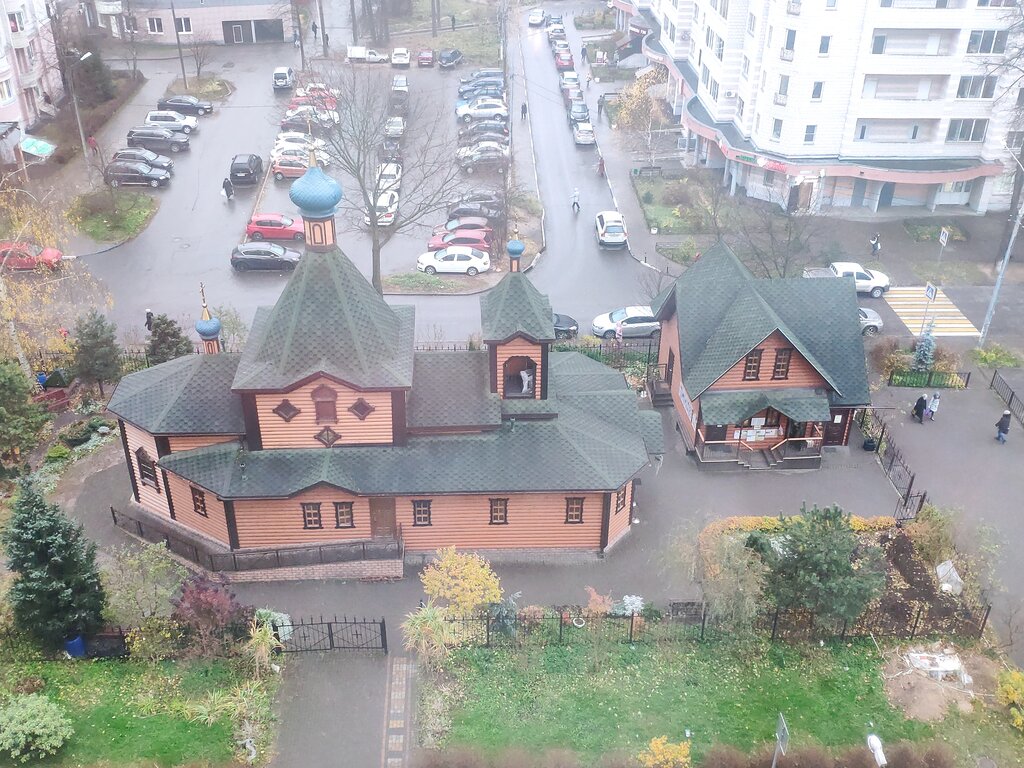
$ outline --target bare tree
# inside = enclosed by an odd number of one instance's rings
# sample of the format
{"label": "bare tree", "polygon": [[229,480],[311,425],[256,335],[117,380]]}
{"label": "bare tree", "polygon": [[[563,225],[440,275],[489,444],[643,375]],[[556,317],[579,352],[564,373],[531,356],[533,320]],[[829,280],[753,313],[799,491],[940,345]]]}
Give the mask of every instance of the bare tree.
{"label": "bare tree", "polygon": [[189,38],[187,44],[189,52],[193,59],[197,80],[201,79],[201,73],[208,62],[213,50],[214,39],[208,30],[204,29],[193,32]]}
{"label": "bare tree", "polygon": [[[380,262],[381,250],[395,234],[420,226],[428,217],[434,217],[454,199],[462,183],[459,170],[454,160],[451,115],[428,97],[406,99],[403,106],[392,101],[390,73],[356,71],[349,65],[341,64],[321,71],[318,78],[332,89],[336,96],[322,96],[326,112],[336,111],[338,121],[322,131],[327,153],[338,170],[346,177],[341,183],[355,194],[346,195],[342,206],[352,214],[348,227],[369,232],[372,243],[372,284],[378,292],[383,293]],[[381,165],[390,157],[382,153],[382,144],[389,119],[398,116],[405,118],[406,127],[401,143],[400,157],[390,156],[399,165],[401,177],[399,184],[380,175]],[[400,200],[398,214],[393,224],[384,224],[376,207],[381,195],[397,189]]]}
{"label": "bare tree", "polygon": [[130,57],[132,76],[134,80],[138,75],[138,19],[134,11],[133,4],[133,0],[123,0],[122,7],[122,19],[123,41]]}
{"label": "bare tree", "polygon": [[767,278],[794,277],[808,265],[826,230],[827,223],[821,216],[809,211],[785,212],[780,206],[781,196],[773,190],[771,197],[778,198],[767,202],[748,200],[733,221],[731,244],[755,274]]}

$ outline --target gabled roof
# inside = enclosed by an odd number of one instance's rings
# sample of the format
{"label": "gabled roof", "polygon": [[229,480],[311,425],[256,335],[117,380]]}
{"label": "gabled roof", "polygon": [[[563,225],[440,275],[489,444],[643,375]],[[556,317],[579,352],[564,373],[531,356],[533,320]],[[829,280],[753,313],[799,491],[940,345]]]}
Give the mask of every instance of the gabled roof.
{"label": "gabled roof", "polygon": [[187,355],[124,377],[116,387],[107,406],[110,411],[126,421],[152,434],[243,434],[245,430],[240,397],[230,390],[239,360],[239,355],[223,353],[211,355]]}
{"label": "gabled roof", "polygon": [[415,353],[414,384],[408,398],[407,423],[410,429],[421,429],[466,426],[498,426],[501,422],[501,399],[489,390],[489,355],[486,350],[476,351],[429,351]]}
{"label": "gabled roof", "polygon": [[480,299],[480,305],[483,342],[505,341],[519,333],[538,341],[553,341],[555,337],[550,302],[544,294],[540,293],[525,274],[518,272],[510,272],[505,275],[499,283]]}
{"label": "gabled roof", "polygon": [[363,389],[408,387],[412,384],[414,329],[414,311],[412,307],[390,307],[342,251],[335,249],[327,252],[308,251],[303,257],[275,305],[255,322],[241,359],[233,384],[234,390],[283,390],[313,375],[321,373]]}
{"label": "gabled roof", "polygon": [[661,321],[677,313],[681,371],[688,395],[694,400],[769,335],[779,330],[832,388],[830,399],[833,405],[853,405],[870,403],[866,368],[855,291],[850,281],[795,278],[755,279],[726,245],[720,242],[708,249],[672,286],[657,297],[652,309]]}

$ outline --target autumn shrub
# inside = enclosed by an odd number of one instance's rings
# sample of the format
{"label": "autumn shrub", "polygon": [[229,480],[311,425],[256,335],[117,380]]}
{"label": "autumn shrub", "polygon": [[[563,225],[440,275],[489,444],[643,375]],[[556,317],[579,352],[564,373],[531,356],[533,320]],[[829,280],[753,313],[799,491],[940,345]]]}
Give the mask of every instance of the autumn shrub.
{"label": "autumn shrub", "polygon": [[449,647],[456,643],[457,639],[454,626],[442,610],[431,601],[408,615],[402,625],[405,649],[416,654],[421,663],[429,668],[439,665],[448,655]]}
{"label": "autumn shrub", "polygon": [[24,695],[37,693],[45,687],[45,681],[39,676],[32,675],[20,679],[14,684],[13,689],[14,693]]}
{"label": "autumn shrub", "polygon": [[675,743],[669,742],[666,735],[652,739],[649,743],[647,748],[639,753],[637,757],[638,761],[643,768],[687,768],[691,765],[690,744],[686,741]]}
{"label": "autumn shrub", "polygon": [[999,677],[996,692],[997,701],[1008,709],[1012,725],[1017,729],[1024,732],[1024,672],[1018,669],[1002,672]]}
{"label": "autumn shrub", "polygon": [[936,742],[926,747],[923,755],[924,765],[928,768],[955,768],[956,764],[956,758],[951,747],[947,743]]}
{"label": "autumn shrub", "polygon": [[600,618],[610,614],[614,605],[613,601],[610,594],[605,595],[601,595],[597,590],[590,586],[585,586],[588,597],[588,602],[581,613],[584,618]]}
{"label": "autumn shrub", "polygon": [[908,353],[900,349],[898,339],[891,337],[884,337],[871,345],[869,353],[872,368],[880,374],[886,380],[894,371],[907,369],[911,366],[912,356]]}
{"label": "autumn shrub", "polygon": [[452,546],[438,551],[437,559],[425,568],[420,575],[424,590],[431,599],[439,601],[452,612],[464,614],[473,613],[501,600],[502,592],[499,580],[487,560],[478,554],[459,552]]}
{"label": "autumn shrub", "polygon": [[949,346],[937,343],[933,351],[933,359],[932,370],[936,371],[949,373],[961,370],[961,360],[959,354]]}
{"label": "autumn shrub", "polygon": [[924,504],[916,519],[905,525],[905,531],[910,538],[918,555],[927,563],[933,567],[955,555],[952,511],[937,507],[931,504]]}
{"label": "autumn shrub", "polygon": [[176,657],[182,650],[184,631],[180,624],[166,617],[151,616],[142,620],[138,626],[131,629],[126,635],[126,646],[129,654],[132,658],[155,662]]}
{"label": "autumn shrub", "polygon": [[715,744],[707,753],[701,763],[701,768],[747,768],[750,763],[750,759],[748,755],[733,747],[726,745]]}
{"label": "autumn shrub", "polygon": [[72,725],[59,706],[41,693],[13,697],[0,711],[0,752],[21,763],[39,760],[56,754],[73,733]]}
{"label": "autumn shrub", "polygon": [[45,455],[45,463],[58,463],[64,461],[69,458],[71,450],[68,446],[61,444],[55,444],[48,449]]}
{"label": "autumn shrub", "polygon": [[271,672],[273,656],[283,649],[283,645],[274,633],[273,624],[255,617],[248,622],[248,636],[243,645],[243,655],[251,670],[255,679],[260,680]]}
{"label": "autumn shrub", "polygon": [[665,185],[661,193],[661,202],[667,205],[674,206],[691,206],[693,197],[689,186],[685,180],[678,180]]}
{"label": "autumn shrub", "polygon": [[519,611],[519,620],[522,627],[526,632],[531,632],[539,628],[542,624],[547,612],[544,607],[536,605],[528,605]]}
{"label": "autumn shrub", "polygon": [[214,579],[205,574],[194,574],[185,581],[179,597],[172,601],[174,606],[171,618],[180,623],[187,629],[188,649],[191,655],[206,657],[224,655],[229,652],[234,632],[240,628],[252,613],[252,609],[248,609],[239,603],[223,581]]}
{"label": "autumn shrub", "polygon": [[835,760],[825,749],[816,745],[810,745],[789,750],[785,756],[780,756],[778,763],[778,768],[834,768]]}

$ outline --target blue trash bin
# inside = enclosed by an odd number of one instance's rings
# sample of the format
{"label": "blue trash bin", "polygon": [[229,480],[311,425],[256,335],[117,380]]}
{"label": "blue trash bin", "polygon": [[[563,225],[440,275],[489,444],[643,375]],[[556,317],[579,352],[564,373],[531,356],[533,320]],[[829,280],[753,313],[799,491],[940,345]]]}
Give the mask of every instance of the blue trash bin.
{"label": "blue trash bin", "polygon": [[64,649],[68,655],[74,658],[84,658],[86,654],[85,640],[83,636],[79,635],[75,637],[67,640],[64,642]]}

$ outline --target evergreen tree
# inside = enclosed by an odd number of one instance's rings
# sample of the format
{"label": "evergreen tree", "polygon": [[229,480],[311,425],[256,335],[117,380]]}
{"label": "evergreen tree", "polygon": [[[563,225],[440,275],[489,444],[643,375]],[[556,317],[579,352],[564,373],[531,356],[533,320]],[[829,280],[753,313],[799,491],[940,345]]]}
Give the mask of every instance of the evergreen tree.
{"label": "evergreen tree", "polygon": [[13,361],[0,363],[0,457],[6,457],[34,447],[42,429],[50,418],[45,408],[31,401],[33,385],[17,363]]}
{"label": "evergreen tree", "polygon": [[120,349],[116,340],[116,325],[110,322],[94,309],[76,320],[74,357],[76,373],[79,378],[88,383],[99,385],[101,398],[104,394],[103,381],[115,381],[121,373]]}
{"label": "evergreen tree", "polygon": [[56,648],[65,640],[80,634],[88,634],[101,627],[105,598],[96,561],[96,545],[86,538],[81,526],[68,519],[56,505],[48,503],[27,479],[22,481],[13,505],[13,513],[4,535],[9,567],[18,577],[8,592],[8,599],[18,625],[47,645]]}
{"label": "evergreen tree", "polygon": [[178,323],[164,314],[154,316],[148,351],[148,356],[151,364],[159,364],[186,355],[194,353],[194,348],[192,343],[184,334]]}
{"label": "evergreen tree", "polygon": [[85,107],[94,107],[110,100],[117,94],[110,69],[104,61],[98,48],[94,45],[90,44],[80,53],[84,54],[86,49],[92,54],[74,71],[76,91],[81,104]]}
{"label": "evergreen tree", "polygon": [[919,338],[915,347],[914,354],[913,369],[917,371],[931,371],[934,365],[934,355],[936,343],[930,329]]}

